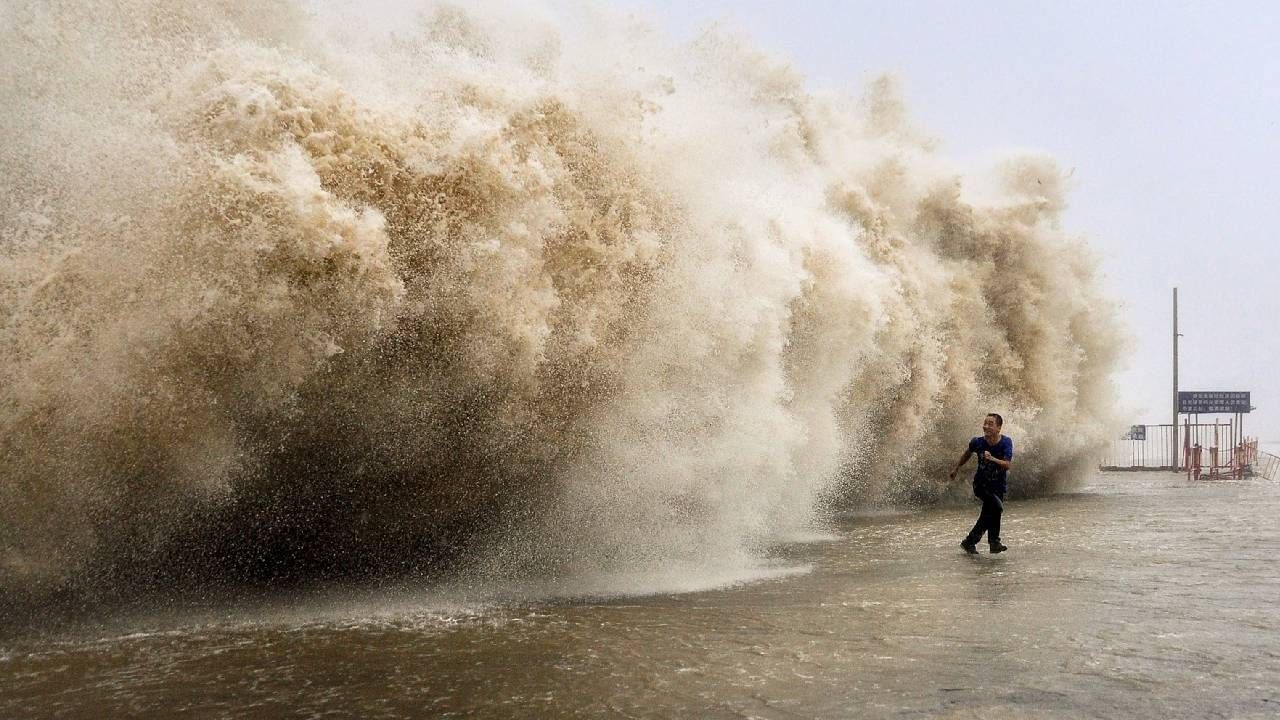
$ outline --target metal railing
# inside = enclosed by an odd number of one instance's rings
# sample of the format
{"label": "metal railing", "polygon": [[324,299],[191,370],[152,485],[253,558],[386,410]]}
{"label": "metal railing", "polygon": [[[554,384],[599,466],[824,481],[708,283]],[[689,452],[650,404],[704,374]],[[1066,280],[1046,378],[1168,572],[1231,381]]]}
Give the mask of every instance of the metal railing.
{"label": "metal railing", "polygon": [[1258,451],[1256,460],[1252,467],[1253,474],[1275,482],[1280,475],[1280,457],[1264,451]]}
{"label": "metal railing", "polygon": [[1193,462],[1192,453],[1197,446],[1201,448],[1201,467],[1221,469],[1241,462],[1235,455],[1248,440],[1240,436],[1241,427],[1232,420],[1206,423],[1188,421],[1179,425],[1163,424],[1133,426],[1124,438],[1111,441],[1103,450],[1099,465],[1102,470],[1156,470],[1179,471],[1187,469]]}
{"label": "metal railing", "polygon": [[1114,440],[1104,447],[1099,468],[1106,470],[1175,470],[1175,461],[1182,460],[1173,454],[1174,447],[1181,449],[1182,444],[1174,442],[1174,426],[1170,424],[1135,426],[1134,431],[1142,428],[1142,433],[1138,435],[1132,431],[1124,438]]}
{"label": "metal railing", "polygon": [[1257,440],[1247,438],[1228,448],[1221,448],[1215,445],[1206,447],[1198,443],[1188,446],[1185,450],[1185,464],[1188,480],[1198,480],[1241,479],[1255,474],[1254,467],[1257,462],[1259,453]]}

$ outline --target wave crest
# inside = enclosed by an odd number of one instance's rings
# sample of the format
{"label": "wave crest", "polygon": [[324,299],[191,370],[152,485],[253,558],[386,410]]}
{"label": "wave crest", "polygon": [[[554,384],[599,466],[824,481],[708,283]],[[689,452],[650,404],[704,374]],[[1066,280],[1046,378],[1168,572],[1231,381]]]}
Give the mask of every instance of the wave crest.
{"label": "wave crest", "polygon": [[[24,62],[34,76],[6,88],[8,106],[28,108],[4,122],[3,253],[0,432],[8,439],[0,491],[0,591],[11,596],[75,587],[126,587],[437,571],[466,557],[488,570],[567,574],[695,561],[710,567],[751,563],[759,544],[813,522],[814,511],[839,505],[938,501],[963,492],[941,480],[985,411],[1003,411],[1020,450],[1014,491],[1041,492],[1068,480],[1086,462],[1109,421],[1109,379],[1117,355],[1115,309],[1097,290],[1092,254],[1059,228],[1066,180],[1049,157],[1011,157],[991,176],[966,177],[939,156],[935,142],[910,126],[890,80],[874,82],[862,103],[808,90],[796,72],[732,38],[711,34],[685,48],[601,13],[570,31],[545,18],[525,37],[487,15],[444,5],[412,31],[377,43],[319,42],[325,22],[287,7],[249,32],[244,7],[232,3],[217,17],[173,15],[159,2],[127,6],[116,20],[85,30],[74,7],[55,4],[39,15],[44,34],[7,27],[4,63]],[[75,59],[86,42],[96,43],[110,73]],[[170,23],[141,22],[160,10]]]}

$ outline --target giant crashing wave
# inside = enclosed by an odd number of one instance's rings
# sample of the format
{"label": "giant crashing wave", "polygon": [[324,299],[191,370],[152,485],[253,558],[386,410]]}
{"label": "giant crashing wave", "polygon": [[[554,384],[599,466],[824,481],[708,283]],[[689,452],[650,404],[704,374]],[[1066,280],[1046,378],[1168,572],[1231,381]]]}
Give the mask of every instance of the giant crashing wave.
{"label": "giant crashing wave", "polygon": [[1052,160],[1036,153],[1006,158],[985,174],[963,175],[908,120],[889,79],[874,81],[861,101],[809,89],[793,68],[716,31],[683,46],[603,10],[578,17],[536,6],[517,12],[435,6],[393,34],[336,30],[323,13],[227,1],[206,8],[142,1],[12,3],[3,20],[4,113],[0,128],[0,598],[148,591],[195,585],[439,573],[462,564],[554,576],[677,564],[739,566],[833,508],[935,503],[965,495],[944,473],[988,410],[1002,411],[1019,450],[1014,495],[1049,492],[1079,476],[1108,425],[1118,325],[1084,241],[1061,230],[1065,179]]}

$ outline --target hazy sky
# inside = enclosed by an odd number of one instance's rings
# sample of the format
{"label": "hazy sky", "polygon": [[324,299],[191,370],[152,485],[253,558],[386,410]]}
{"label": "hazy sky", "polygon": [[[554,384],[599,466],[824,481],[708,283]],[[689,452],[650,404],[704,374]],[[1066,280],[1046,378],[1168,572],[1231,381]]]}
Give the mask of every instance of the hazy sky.
{"label": "hazy sky", "polygon": [[1120,377],[1121,401],[1133,409],[1132,422],[1169,422],[1171,411],[1171,288],[1179,286],[1182,390],[1251,390],[1257,411],[1246,420],[1247,433],[1280,440],[1280,332],[1280,250],[1275,239],[1280,223],[1280,3],[926,2],[810,2],[625,0],[678,38],[689,38],[713,22],[745,34],[763,49],[791,59],[813,86],[834,87],[858,96],[866,80],[887,71],[897,73],[916,124],[940,139],[944,155],[977,162],[1009,148],[1035,148],[1050,151],[1064,168],[1075,168],[1065,229],[1087,236],[1103,257],[1106,281],[1121,302],[1132,346],[1130,367]]}

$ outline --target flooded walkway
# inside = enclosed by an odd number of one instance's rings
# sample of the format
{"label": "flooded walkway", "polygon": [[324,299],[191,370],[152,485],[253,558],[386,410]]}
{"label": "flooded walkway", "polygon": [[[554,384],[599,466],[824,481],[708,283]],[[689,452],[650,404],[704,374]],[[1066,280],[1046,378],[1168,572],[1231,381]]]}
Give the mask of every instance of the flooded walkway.
{"label": "flooded walkway", "polygon": [[23,639],[0,646],[0,717],[527,717],[882,718],[1277,717],[1280,709],[1280,485],[1259,480],[1196,485],[1169,473],[1099,475],[1078,493],[1010,504],[1005,516],[1004,555],[967,556],[956,545],[976,515],[976,507],[848,519],[833,540],[787,547],[778,562],[809,571],[707,593],[447,611],[426,602],[365,614],[358,603],[339,616],[260,619],[235,610],[183,624],[170,619],[76,637]]}

